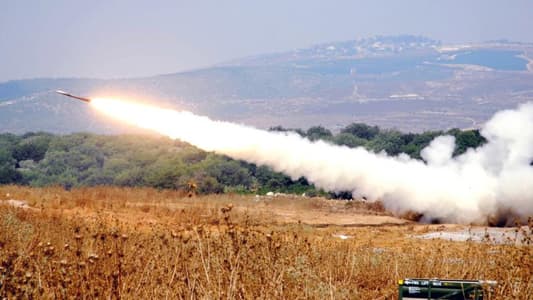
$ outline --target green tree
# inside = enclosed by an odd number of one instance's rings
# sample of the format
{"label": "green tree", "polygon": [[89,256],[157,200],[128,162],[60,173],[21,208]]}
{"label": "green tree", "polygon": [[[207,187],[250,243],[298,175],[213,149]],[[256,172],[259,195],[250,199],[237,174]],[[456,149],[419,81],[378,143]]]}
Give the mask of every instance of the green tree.
{"label": "green tree", "polygon": [[468,148],[476,148],[486,143],[486,139],[480,134],[479,130],[472,130],[462,131],[458,129],[453,129],[447,132],[455,137],[456,141],[455,149],[453,154],[454,156],[462,154],[467,151]]}
{"label": "green tree", "polygon": [[138,166],[136,166],[129,169],[120,172],[114,176],[114,184],[122,186],[147,186],[149,185],[146,180],[147,175],[145,169]]}
{"label": "green tree", "polygon": [[321,140],[329,140],[331,139],[333,135],[332,135],[331,131],[322,126],[313,126],[315,127],[311,127],[307,130],[307,134],[308,139],[312,141]]}
{"label": "green tree", "polygon": [[296,128],[297,129],[291,128],[285,128],[279,125],[277,126],[271,127],[270,126],[269,131],[276,132],[292,132],[296,133],[301,136],[304,137],[306,136],[306,131],[305,133],[302,129]]}
{"label": "green tree", "polygon": [[184,169],[181,163],[174,161],[159,161],[159,162],[150,166],[147,172],[146,177],[146,182],[151,186],[159,188],[163,188],[174,189],[178,188],[180,183],[180,179],[184,174]]}
{"label": "green tree", "polygon": [[4,149],[0,148],[0,184],[18,183],[22,180],[22,176],[16,169],[16,160],[12,156],[11,151]]}
{"label": "green tree", "polygon": [[339,133],[334,137],[333,142],[338,145],[342,145],[347,146],[353,148],[357,147],[364,146],[367,144],[368,140],[355,136],[349,133]]}
{"label": "green tree", "polygon": [[196,182],[198,187],[197,191],[201,194],[206,194],[213,193],[217,194],[225,192],[224,191],[224,185],[218,182],[218,180],[214,177],[202,172],[196,174],[193,180]]}
{"label": "green tree", "polygon": [[376,126],[371,126],[361,123],[352,123],[341,130],[341,133],[346,133],[363,139],[370,140],[374,138],[380,131],[378,127]]}
{"label": "green tree", "polygon": [[429,131],[424,133],[416,134],[408,134],[401,136],[404,143],[403,147],[401,148],[401,152],[408,154],[411,157],[417,159],[421,159],[420,153],[422,149],[428,146],[432,140],[438,136],[442,135],[442,132],[438,131]]}
{"label": "green tree", "polygon": [[377,152],[385,151],[389,155],[398,155],[401,151],[402,147],[404,146],[401,133],[395,130],[384,130],[379,133],[376,137],[367,144],[370,149]]}
{"label": "green tree", "polygon": [[49,134],[39,133],[41,134],[28,134],[24,135],[25,138],[15,145],[13,149],[13,157],[18,161],[28,160],[32,160],[37,162],[43,159],[48,149],[50,143],[53,137]]}

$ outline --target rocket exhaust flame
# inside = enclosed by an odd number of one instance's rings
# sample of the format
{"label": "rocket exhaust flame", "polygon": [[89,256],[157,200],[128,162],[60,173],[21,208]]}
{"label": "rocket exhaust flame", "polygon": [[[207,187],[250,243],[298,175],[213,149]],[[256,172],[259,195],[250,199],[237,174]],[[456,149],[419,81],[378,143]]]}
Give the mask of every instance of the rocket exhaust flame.
{"label": "rocket exhaust flame", "polygon": [[498,112],[486,124],[481,132],[488,142],[478,149],[471,149],[462,155],[452,158],[455,142],[452,136],[442,136],[435,139],[422,152],[423,161],[411,159],[407,155],[389,156],[383,153],[370,152],[361,147],[353,149],[329,144],[321,141],[313,142],[291,133],[275,133],[226,122],[216,121],[187,112],[183,112],[111,99],[91,99],[90,105],[112,118],[177,139],[183,140],[204,150],[214,152],[260,165],[266,165],[295,179],[304,176],[318,187],[331,191],[350,190],[357,196],[365,196],[369,199],[381,200],[387,209],[399,214],[409,211],[421,212],[429,220],[438,218],[441,222],[470,223],[485,224],[488,217],[501,217],[509,212],[523,220],[533,214],[533,167],[529,165],[533,158],[533,102],[524,104],[515,109]]}

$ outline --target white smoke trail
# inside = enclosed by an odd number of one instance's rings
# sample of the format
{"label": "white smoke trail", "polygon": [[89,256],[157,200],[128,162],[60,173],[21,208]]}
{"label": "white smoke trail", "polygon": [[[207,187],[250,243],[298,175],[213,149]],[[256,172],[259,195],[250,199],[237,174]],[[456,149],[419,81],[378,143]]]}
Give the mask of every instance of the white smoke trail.
{"label": "white smoke trail", "polygon": [[498,112],[485,126],[481,132],[488,141],[484,146],[469,150],[461,156],[452,157],[455,142],[453,136],[441,136],[432,141],[430,145],[422,151],[422,157],[427,162],[411,159],[406,155],[392,157],[382,153],[377,154],[361,148],[352,149],[333,145],[320,141],[312,142],[295,134],[270,132],[226,122],[215,121],[186,112],[182,112],[108,99],[94,99],[91,103],[102,112],[114,118],[173,138],[182,140],[203,149],[261,165],[266,165],[295,179],[304,176],[318,187],[331,191],[350,190],[356,195],[363,195],[370,199],[382,201],[387,209],[400,214],[409,211],[419,212],[429,219],[438,219],[444,222],[469,223],[485,223],[488,217],[509,212],[524,219],[533,214],[533,167],[529,165],[533,158],[533,103],[522,104],[518,109]]}

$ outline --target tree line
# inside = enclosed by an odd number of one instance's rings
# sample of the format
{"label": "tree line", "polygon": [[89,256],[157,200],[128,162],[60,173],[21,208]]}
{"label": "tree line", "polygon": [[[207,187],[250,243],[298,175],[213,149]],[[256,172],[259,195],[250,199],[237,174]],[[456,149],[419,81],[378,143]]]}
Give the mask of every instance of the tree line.
{"label": "tree line", "polygon": [[[198,193],[252,193],[263,194],[269,191],[315,195],[327,195],[324,191],[318,190],[304,178],[294,180],[265,166],[259,166],[201,150],[183,142],[163,137],[131,135],[112,136],[83,133],[60,135],[38,132],[18,135],[8,133],[0,134],[0,184],[15,184],[35,186],[61,185],[68,189],[74,187],[104,185],[131,186],[146,186],[168,189],[186,189],[188,184],[194,181]],[[280,126],[270,128],[271,131],[292,131],[312,141],[323,140],[333,144],[351,147],[364,147],[371,151],[379,152],[384,151],[391,156],[405,153],[414,159],[421,159],[420,152],[435,137],[444,134],[454,135],[456,139],[455,155],[465,152],[467,148],[476,147],[486,142],[477,130],[462,131],[455,128],[446,132],[434,131],[419,133],[404,133],[394,130],[384,129],[359,123],[352,123],[335,134],[321,126],[315,126],[306,130],[284,128]],[[329,194],[333,197],[344,197],[347,193]]]}

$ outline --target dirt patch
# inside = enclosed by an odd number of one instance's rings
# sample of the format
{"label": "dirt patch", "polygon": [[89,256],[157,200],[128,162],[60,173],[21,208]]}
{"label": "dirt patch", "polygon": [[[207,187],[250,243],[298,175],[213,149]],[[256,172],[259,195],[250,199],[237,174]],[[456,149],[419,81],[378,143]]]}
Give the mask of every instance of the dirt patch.
{"label": "dirt patch", "polygon": [[0,205],[4,205],[27,210],[39,210],[37,209],[32,207],[25,201],[24,200],[8,199],[9,200],[4,200],[0,201]]}
{"label": "dirt patch", "polygon": [[414,236],[415,238],[432,240],[433,239],[439,239],[451,241],[462,242],[468,241],[489,243],[496,244],[527,245],[530,242],[528,238],[533,234],[532,229],[527,226],[521,226],[523,227],[507,228],[483,227],[477,227],[463,228],[459,230],[450,230],[436,231]]}

